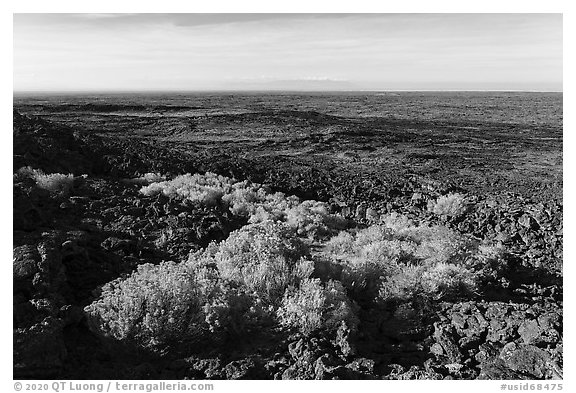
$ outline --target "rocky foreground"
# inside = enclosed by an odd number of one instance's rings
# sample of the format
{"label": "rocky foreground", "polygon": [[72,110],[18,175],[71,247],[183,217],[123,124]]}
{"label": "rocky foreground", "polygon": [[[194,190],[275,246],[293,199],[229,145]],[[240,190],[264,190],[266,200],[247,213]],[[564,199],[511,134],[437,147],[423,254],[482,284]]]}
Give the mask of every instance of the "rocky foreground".
{"label": "rocky foreground", "polygon": [[[381,177],[371,172],[359,173],[299,166],[289,158],[251,161],[234,154],[182,154],[168,144],[152,145],[139,140],[97,136],[14,112],[14,378],[135,379],[207,378],[212,379],[553,379],[562,378],[563,353],[562,308],[562,198],[533,198],[523,193],[471,191],[449,179],[438,181],[415,176]],[[419,222],[444,226],[458,233],[502,245],[505,251],[496,275],[465,296],[443,297],[424,306],[413,303],[374,306],[357,299],[358,333],[344,344],[320,332],[307,334],[272,324],[241,336],[226,336],[215,346],[198,347],[186,354],[156,353],[105,340],[90,328],[85,308],[99,298],[102,285],[130,274],[141,264],[186,260],[192,251],[200,251],[248,224],[247,220],[221,205],[201,205],[160,194],[145,196],[140,191],[143,184],[133,181],[148,173],[175,175],[208,171],[242,180],[249,179],[266,185],[270,190],[327,203],[330,213],[347,221],[349,227],[366,228],[387,213],[397,213]],[[452,217],[435,214],[428,203],[452,192],[466,195],[467,213]],[[20,167],[47,173],[74,174],[68,188],[55,191],[40,187]],[[323,276],[316,265],[314,275]]]}

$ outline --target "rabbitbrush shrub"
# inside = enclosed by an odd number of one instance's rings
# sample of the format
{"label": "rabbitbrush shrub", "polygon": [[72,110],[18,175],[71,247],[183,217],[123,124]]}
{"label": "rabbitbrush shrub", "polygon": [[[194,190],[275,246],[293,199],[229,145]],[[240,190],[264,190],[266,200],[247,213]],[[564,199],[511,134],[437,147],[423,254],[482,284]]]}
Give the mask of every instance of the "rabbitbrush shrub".
{"label": "rabbitbrush shrub", "polygon": [[208,268],[185,263],[164,262],[159,265],[144,264],[128,277],[115,280],[103,286],[100,298],[84,309],[91,328],[97,334],[160,354],[172,351],[190,351],[229,335],[241,333],[250,322],[258,320],[263,314],[253,296],[242,288],[232,285],[220,279],[216,271]]}
{"label": "rabbitbrush shrub", "polygon": [[288,285],[296,285],[300,280],[309,276],[312,272],[313,264],[305,259],[308,252],[306,246],[295,234],[293,229],[284,223],[267,221],[256,224],[249,224],[230,234],[228,239],[219,244],[217,248],[209,249],[206,253],[211,255],[213,261],[222,277],[228,280],[240,283],[266,300],[274,304],[283,294]]}
{"label": "rabbitbrush shrub", "polygon": [[232,186],[231,179],[211,173],[206,173],[206,175],[194,174],[195,175],[187,174],[179,176],[172,180],[152,183],[143,187],[140,191],[143,195],[148,196],[155,195],[161,193],[169,197],[183,199],[208,205],[214,205],[219,203],[223,195],[231,190]]}
{"label": "rabbitbrush shrub", "polygon": [[357,329],[359,321],[355,313],[355,307],[346,294],[345,290],[340,282],[330,280],[324,284],[318,279],[305,279],[301,283],[299,288],[291,288],[286,291],[280,307],[277,312],[280,322],[285,326],[298,329],[303,335],[309,335],[317,331],[329,333],[336,333],[343,323],[353,332]]}
{"label": "rabbitbrush shrub", "polygon": [[342,281],[355,297],[366,300],[406,300],[416,296],[423,296],[437,299],[474,292],[482,280],[501,265],[501,250],[459,234],[443,226],[417,225],[404,217],[396,215],[383,216],[381,223],[359,231],[355,234],[342,233],[330,240],[326,245],[324,251],[326,255],[343,266]]}
{"label": "rabbitbrush shrub", "polygon": [[281,192],[271,193],[266,187],[246,181],[237,182],[232,179],[217,175],[208,172],[204,175],[196,174],[188,174],[179,176],[171,180],[155,182],[141,188],[141,193],[147,197],[161,193],[170,197],[188,200],[207,205],[213,205],[224,204],[234,215],[246,217],[251,224],[268,221],[274,221],[285,222],[290,226],[296,229],[298,235],[312,239],[326,237],[346,227],[346,221],[340,217],[330,214],[326,203],[314,201],[301,201],[297,196],[287,196]]}
{"label": "rabbitbrush shrub", "polygon": [[268,222],[248,225],[232,233],[228,239],[218,244],[213,243],[203,251],[191,253],[187,261],[180,263],[164,262],[159,265],[143,264],[128,277],[115,280],[105,285],[99,298],[85,309],[92,330],[103,336],[157,353],[164,353],[171,351],[188,351],[233,335],[239,335],[272,320],[286,288],[299,285],[300,281],[309,277],[313,269],[313,264],[305,259],[308,250],[287,224]]}
{"label": "rabbitbrush shrub", "polygon": [[457,193],[450,193],[447,195],[439,197],[436,201],[428,201],[428,210],[439,216],[446,217],[460,217],[466,212],[468,208],[464,195]]}
{"label": "rabbitbrush shrub", "polygon": [[461,294],[474,292],[477,288],[478,275],[471,270],[463,266],[444,263],[440,263],[430,266],[407,266],[400,270],[398,273],[385,278],[381,285],[378,297],[379,301],[388,301],[392,300],[401,302],[405,302],[419,298],[435,300],[439,300],[448,296],[457,296]]}
{"label": "rabbitbrush shrub", "polygon": [[37,187],[47,190],[53,195],[64,196],[68,195],[73,187],[74,179],[74,175],[70,174],[67,175],[58,173],[47,174],[40,170],[29,167],[23,167],[16,172],[20,176],[28,177],[34,180]]}

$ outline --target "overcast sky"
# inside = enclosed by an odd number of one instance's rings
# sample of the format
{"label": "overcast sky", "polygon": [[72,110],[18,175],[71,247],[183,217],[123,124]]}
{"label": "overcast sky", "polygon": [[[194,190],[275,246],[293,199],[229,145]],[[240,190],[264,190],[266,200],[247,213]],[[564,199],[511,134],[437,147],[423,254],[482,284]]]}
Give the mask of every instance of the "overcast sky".
{"label": "overcast sky", "polygon": [[521,90],[562,91],[562,18],[561,14],[14,14],[14,91],[157,90],[477,90]]}

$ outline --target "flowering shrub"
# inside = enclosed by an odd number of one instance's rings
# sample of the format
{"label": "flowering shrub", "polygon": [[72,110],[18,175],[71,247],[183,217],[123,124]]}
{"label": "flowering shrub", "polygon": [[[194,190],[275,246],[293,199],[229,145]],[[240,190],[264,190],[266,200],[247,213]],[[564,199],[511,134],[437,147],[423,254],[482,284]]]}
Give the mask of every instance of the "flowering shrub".
{"label": "flowering shrub", "polygon": [[480,277],[482,281],[496,280],[500,278],[503,272],[507,267],[507,263],[504,257],[505,253],[505,247],[501,244],[494,244],[485,241],[478,244],[474,254],[474,258],[468,258],[465,262],[467,267],[475,271]]}
{"label": "flowering shrub", "polygon": [[423,266],[407,266],[396,274],[388,277],[384,280],[379,290],[378,299],[382,301],[394,300],[404,302],[420,298],[439,300],[447,296],[456,296],[460,294],[473,292],[477,287],[477,283],[478,277],[473,271],[465,267],[457,265],[440,263],[429,267]]}
{"label": "flowering shrub", "polygon": [[128,343],[161,354],[169,350],[191,349],[208,341],[216,341],[228,334],[238,334],[244,331],[251,323],[264,317],[265,313],[254,296],[241,287],[234,286],[219,278],[218,271],[197,265],[182,263],[164,262],[159,265],[143,264],[127,278],[114,280],[103,287],[100,298],[84,309],[91,329],[102,336]]}
{"label": "flowering shrub", "polygon": [[104,336],[123,341],[131,341],[144,348],[161,351],[163,347],[172,341],[187,336],[198,339],[209,329],[203,310],[203,304],[210,292],[208,282],[202,282],[188,266],[171,262],[166,262],[156,266],[149,264],[140,265],[132,275],[125,279],[117,279],[105,285],[100,298],[85,308],[91,328]]}
{"label": "flowering shrub", "polygon": [[146,196],[156,195],[162,193],[169,197],[184,199],[209,205],[214,205],[220,202],[223,195],[231,190],[233,184],[231,180],[225,177],[210,173],[206,173],[206,175],[194,174],[195,175],[187,174],[179,176],[172,180],[153,183],[147,186],[142,187],[140,192]]}
{"label": "flowering shrub", "polygon": [[300,236],[307,236],[313,238],[321,238],[331,234],[334,229],[344,229],[346,222],[343,218],[329,214],[326,203],[309,200],[307,200],[290,208],[286,212],[286,220],[287,224],[295,228]]}
{"label": "flowering shrub", "polygon": [[85,308],[92,329],[104,336],[127,342],[152,351],[161,353],[167,348],[193,346],[205,340],[228,334],[239,334],[253,326],[271,318],[285,291],[290,286],[298,286],[300,281],[309,277],[313,269],[313,263],[305,259],[307,248],[287,224],[268,221],[263,223],[248,225],[232,233],[228,239],[218,244],[213,243],[203,251],[191,253],[187,261],[181,263],[165,262],[159,265],[144,264],[128,277],[110,282],[103,287],[100,298]]}
{"label": "flowering shrub", "polygon": [[318,330],[334,334],[344,322],[351,331],[356,330],[359,322],[354,310],[354,305],[347,296],[343,286],[340,282],[331,280],[324,284],[318,279],[307,279],[302,281],[300,287],[288,289],[277,312],[280,321],[284,326],[296,328],[304,335],[309,335]]}
{"label": "flowering shrub", "polygon": [[233,214],[248,218],[248,222],[253,224],[268,221],[276,221],[285,222],[296,230],[299,236],[314,238],[320,238],[331,234],[335,231],[345,227],[346,221],[339,217],[329,214],[327,205],[323,202],[311,201],[301,201],[298,197],[286,195],[280,192],[272,193],[265,187],[258,184],[245,181],[241,182],[236,182],[231,179],[210,173],[203,175],[194,175],[186,174],[169,181],[162,181],[149,184],[141,188],[141,193],[147,196],[155,195],[161,193],[171,197],[186,199],[203,204],[210,205],[225,204]]}
{"label": "flowering shrub", "polygon": [[439,197],[436,201],[428,201],[428,210],[439,216],[448,217],[460,217],[466,212],[468,207],[466,203],[464,195],[457,193],[451,193],[447,195]]}
{"label": "flowering shrub", "polygon": [[481,244],[477,241],[465,237],[443,226],[416,225],[405,217],[395,216],[384,216],[381,224],[361,230],[354,234],[343,232],[331,239],[324,248],[325,254],[343,266],[342,281],[353,294],[369,300],[377,297],[381,300],[396,299],[405,300],[418,294],[439,298],[470,292],[475,290],[479,281],[501,262],[498,249]]}
{"label": "flowering shrub", "polygon": [[248,181],[234,184],[234,190],[222,198],[228,204],[232,213],[237,215],[250,217],[250,222],[254,223],[269,220],[284,220],[286,210],[299,204],[299,198],[292,196],[286,197],[282,192],[270,193],[268,189],[257,184],[249,184]]}
{"label": "flowering shrub", "polygon": [[[297,284],[300,280],[309,276],[312,272],[313,267],[312,263],[304,259],[307,253],[307,249],[300,239],[296,237],[293,230],[285,224],[268,221],[258,224],[250,224],[232,233],[229,238],[218,245],[206,251],[219,271],[222,278],[245,285],[248,289],[255,292],[268,301],[273,303],[282,296],[287,286]],[[198,257],[193,254],[192,259]]]}
{"label": "flowering shrub", "polygon": [[17,172],[18,176],[27,177],[35,181],[37,187],[48,191],[54,195],[65,196],[69,194],[73,186],[74,180],[74,175],[70,174],[67,175],[58,173],[46,174],[42,171],[38,169],[34,169],[30,167],[22,167]]}

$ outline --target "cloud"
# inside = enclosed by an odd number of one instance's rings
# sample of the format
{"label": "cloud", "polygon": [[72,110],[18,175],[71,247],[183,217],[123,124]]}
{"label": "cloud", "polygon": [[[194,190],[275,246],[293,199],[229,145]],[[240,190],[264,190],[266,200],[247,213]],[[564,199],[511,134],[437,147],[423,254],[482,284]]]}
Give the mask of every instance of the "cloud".
{"label": "cloud", "polygon": [[[354,89],[358,86],[377,88],[409,86],[414,89],[430,86],[468,87],[501,84],[535,86],[547,83],[556,86],[562,82],[562,15],[544,14],[269,14],[15,14],[14,19],[14,64],[16,88],[34,88],[41,85],[54,89],[80,85],[103,89],[139,86],[181,86],[185,89],[228,86],[263,88]],[[26,77],[35,73],[36,78]]]}
{"label": "cloud", "polygon": [[302,76],[287,78],[276,76],[259,75],[261,76],[256,76],[244,77],[236,78],[240,81],[255,82],[261,81],[263,82],[278,81],[280,80],[285,81],[305,81],[328,82],[347,82],[347,79],[338,78],[334,78],[326,76]]}
{"label": "cloud", "polygon": [[293,13],[161,13],[157,14],[141,13],[53,13],[47,14],[21,13],[14,16],[15,25],[58,26],[56,25],[73,26],[86,25],[116,27],[160,26],[191,27],[211,25],[224,25],[257,22],[299,20],[330,19],[348,18],[357,14],[315,14]]}
{"label": "cloud", "polygon": [[332,78],[325,76],[313,76],[304,76],[284,78],[280,77],[265,76],[249,77],[244,77],[233,79],[229,79],[226,83],[222,85],[225,89],[252,90],[273,90],[302,91],[336,91],[357,90],[361,87],[346,79]]}

